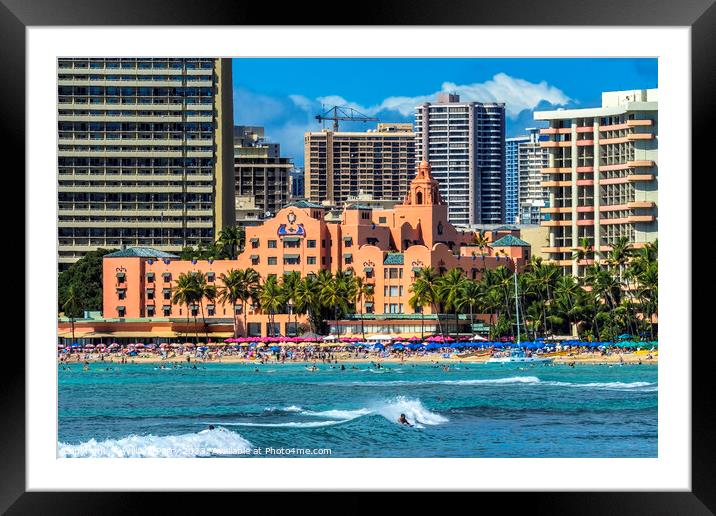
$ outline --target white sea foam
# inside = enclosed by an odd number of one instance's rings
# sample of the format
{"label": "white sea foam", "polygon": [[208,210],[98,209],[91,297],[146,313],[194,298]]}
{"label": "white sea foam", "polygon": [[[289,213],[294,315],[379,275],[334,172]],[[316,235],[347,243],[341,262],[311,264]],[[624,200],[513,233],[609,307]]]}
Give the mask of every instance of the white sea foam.
{"label": "white sea foam", "polygon": [[349,420],[334,420],[330,421],[297,422],[273,423],[263,423],[241,422],[223,423],[224,425],[231,426],[254,427],[281,428],[313,428],[337,425],[347,422]]}
{"label": "white sea foam", "polygon": [[[615,390],[626,390],[641,389],[647,387],[656,387],[657,384],[649,382],[603,382],[579,383],[552,381],[554,382],[544,382],[549,385],[584,388]],[[644,392],[652,392],[656,389],[643,389]]]}
{"label": "white sea foam", "polygon": [[244,455],[249,453],[252,447],[251,443],[238,434],[224,428],[219,427],[212,430],[204,430],[197,433],[162,436],[148,435],[144,436],[132,435],[118,439],[110,439],[99,441],[94,439],[78,444],[58,443],[57,457],[62,458],[184,458],[235,455]]}
{"label": "white sea foam", "polygon": [[436,425],[446,423],[448,419],[427,409],[419,399],[410,399],[403,396],[399,396],[388,400],[377,402],[369,406],[356,409],[333,409],[321,411],[306,410],[293,406],[281,410],[287,411],[291,408],[300,415],[323,418],[328,420],[301,422],[297,421],[270,423],[242,422],[222,423],[223,425],[232,426],[279,428],[318,428],[343,424],[361,417],[371,415],[379,415],[391,422],[396,424],[400,415],[405,413],[407,420],[417,427],[423,428],[422,424],[429,425]]}
{"label": "white sea foam", "polygon": [[550,386],[616,390],[632,390],[637,389],[641,392],[652,392],[658,384],[649,382],[602,382],[580,383],[542,380],[534,376],[516,376],[512,377],[485,379],[445,380],[418,380],[414,381],[406,380],[377,381],[333,382],[329,384],[338,385],[373,386],[410,385],[416,386],[423,385],[462,385],[466,386],[473,385],[495,385],[526,384]]}
{"label": "white sea foam", "polygon": [[437,425],[448,422],[447,418],[431,411],[426,408],[419,399],[410,399],[403,396],[398,396],[394,398],[377,404],[373,407],[373,411],[384,417],[389,421],[398,424],[397,421],[401,414],[405,414],[408,421],[418,427],[422,427],[421,423],[428,425]]}

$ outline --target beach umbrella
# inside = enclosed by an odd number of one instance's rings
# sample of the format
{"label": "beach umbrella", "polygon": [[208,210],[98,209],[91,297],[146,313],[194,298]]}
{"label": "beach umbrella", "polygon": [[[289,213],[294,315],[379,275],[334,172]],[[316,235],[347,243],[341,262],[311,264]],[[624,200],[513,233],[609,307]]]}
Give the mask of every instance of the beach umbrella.
{"label": "beach umbrella", "polygon": [[391,349],[398,350],[403,350],[404,348],[403,344],[397,343],[391,347],[393,348]]}
{"label": "beach umbrella", "polygon": [[280,346],[272,346],[268,349],[273,352],[282,350]]}

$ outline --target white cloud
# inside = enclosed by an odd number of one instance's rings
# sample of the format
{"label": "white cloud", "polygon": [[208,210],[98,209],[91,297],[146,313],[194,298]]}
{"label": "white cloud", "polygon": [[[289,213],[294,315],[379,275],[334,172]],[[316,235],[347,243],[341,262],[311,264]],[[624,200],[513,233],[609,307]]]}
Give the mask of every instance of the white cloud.
{"label": "white cloud", "polygon": [[323,96],[316,99],[319,104],[334,105],[344,105],[368,115],[373,115],[382,111],[396,111],[405,117],[413,114],[417,105],[430,101],[434,101],[437,93],[443,92],[456,93],[461,96],[461,101],[492,102],[505,102],[507,116],[514,119],[525,109],[535,109],[543,100],[553,105],[566,105],[571,99],[558,88],[549,84],[545,81],[534,83],[502,73],[498,73],[491,79],[484,82],[461,85],[450,82],[443,83],[440,91],[430,94],[411,97],[401,96],[393,96],[385,98],[381,103],[373,106],[365,106],[349,101],[338,95]]}
{"label": "white cloud", "polygon": [[310,113],[312,111],[313,101],[302,95],[294,94],[289,96],[290,100],[299,108]]}

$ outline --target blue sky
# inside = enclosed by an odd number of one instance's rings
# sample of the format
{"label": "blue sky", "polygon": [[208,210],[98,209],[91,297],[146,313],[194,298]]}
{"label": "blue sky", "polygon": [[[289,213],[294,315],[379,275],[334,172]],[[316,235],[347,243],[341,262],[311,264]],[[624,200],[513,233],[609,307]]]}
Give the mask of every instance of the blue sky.
{"label": "blue sky", "polygon": [[[523,134],[524,128],[539,126],[533,119],[533,111],[563,107],[593,107],[601,104],[601,91],[650,88],[657,88],[657,58],[432,58],[234,58],[233,63],[234,103],[234,120],[237,125],[260,125],[265,127],[268,140],[281,143],[282,155],[292,158],[297,166],[303,166],[303,133],[308,130],[320,130],[321,126],[313,117],[321,111],[321,106],[347,105],[367,115],[378,117],[383,122],[413,122],[413,107],[421,102],[434,99],[436,92],[445,91],[460,93],[461,100],[506,102],[507,137]],[[363,130],[375,127],[373,123],[342,123],[341,129]]]}

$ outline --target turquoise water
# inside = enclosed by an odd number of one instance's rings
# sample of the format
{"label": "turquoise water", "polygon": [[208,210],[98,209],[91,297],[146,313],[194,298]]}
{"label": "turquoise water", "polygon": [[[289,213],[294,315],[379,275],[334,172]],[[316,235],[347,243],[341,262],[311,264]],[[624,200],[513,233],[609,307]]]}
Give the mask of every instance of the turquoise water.
{"label": "turquoise water", "polygon": [[[59,368],[59,418],[58,457],[116,457],[278,456],[306,456],[301,450],[312,450],[315,456],[328,456],[321,449],[330,449],[330,457],[657,457],[657,365],[585,365],[455,364],[448,372],[431,364],[390,364],[375,370],[363,362],[343,371],[322,363],[314,373],[301,364],[261,365],[235,364],[198,364],[199,369],[159,369],[156,365],[110,364],[112,371],[97,363],[84,373],[80,365],[72,365],[69,371]],[[413,427],[401,426],[396,420],[403,412]]]}

